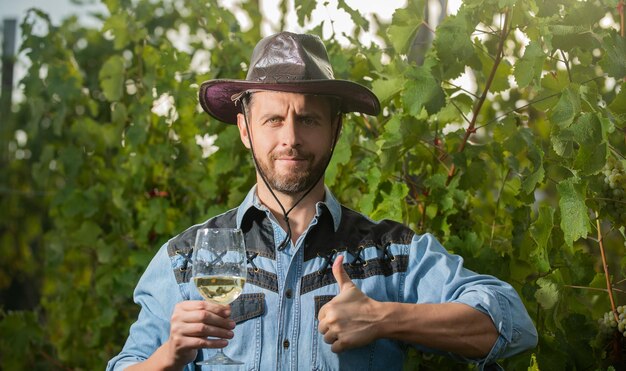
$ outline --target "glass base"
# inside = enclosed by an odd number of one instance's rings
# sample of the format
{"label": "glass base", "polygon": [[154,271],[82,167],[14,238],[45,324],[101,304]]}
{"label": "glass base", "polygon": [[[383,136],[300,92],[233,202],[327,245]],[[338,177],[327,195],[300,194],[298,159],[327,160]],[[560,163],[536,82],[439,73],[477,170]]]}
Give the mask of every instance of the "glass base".
{"label": "glass base", "polygon": [[234,360],[227,356],[222,352],[218,352],[212,357],[205,360],[196,362],[197,365],[242,365],[245,363],[235,360]]}

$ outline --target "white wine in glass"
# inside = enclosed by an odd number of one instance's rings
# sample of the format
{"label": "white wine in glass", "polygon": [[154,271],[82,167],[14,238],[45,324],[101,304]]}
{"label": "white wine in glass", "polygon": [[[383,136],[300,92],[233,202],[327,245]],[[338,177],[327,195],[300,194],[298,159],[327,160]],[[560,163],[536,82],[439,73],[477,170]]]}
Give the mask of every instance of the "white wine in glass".
{"label": "white wine in glass", "polygon": [[[205,228],[197,231],[192,260],[192,271],[193,281],[199,292],[205,300],[222,305],[229,304],[239,297],[243,289],[246,279],[246,255],[243,234],[240,229],[226,228]],[[244,363],[233,359],[224,354],[223,349],[220,348],[214,356],[206,360],[197,362],[198,365],[239,365]]]}

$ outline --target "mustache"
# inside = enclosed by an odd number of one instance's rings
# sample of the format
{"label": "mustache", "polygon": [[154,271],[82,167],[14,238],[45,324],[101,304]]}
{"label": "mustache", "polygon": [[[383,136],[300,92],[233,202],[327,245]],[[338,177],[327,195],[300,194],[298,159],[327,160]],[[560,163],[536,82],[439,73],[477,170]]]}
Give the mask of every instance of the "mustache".
{"label": "mustache", "polygon": [[270,156],[271,159],[274,160],[284,157],[288,157],[307,160],[312,158],[313,157],[310,153],[306,152],[304,152],[295,148],[289,148],[289,149],[281,151],[272,152]]}

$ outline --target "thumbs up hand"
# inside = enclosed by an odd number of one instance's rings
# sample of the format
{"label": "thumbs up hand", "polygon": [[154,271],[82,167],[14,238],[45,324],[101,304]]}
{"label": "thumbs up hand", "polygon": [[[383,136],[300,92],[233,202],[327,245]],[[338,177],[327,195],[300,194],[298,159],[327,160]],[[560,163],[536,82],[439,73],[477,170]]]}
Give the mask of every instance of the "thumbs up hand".
{"label": "thumbs up hand", "polygon": [[343,256],[338,256],[333,263],[332,271],[339,287],[339,294],[321,308],[318,317],[319,322],[318,329],[320,333],[324,335],[324,341],[331,345],[331,350],[336,353],[368,344],[377,339],[379,334],[378,325],[381,318],[381,303],[366,296],[352,281],[343,267]]}

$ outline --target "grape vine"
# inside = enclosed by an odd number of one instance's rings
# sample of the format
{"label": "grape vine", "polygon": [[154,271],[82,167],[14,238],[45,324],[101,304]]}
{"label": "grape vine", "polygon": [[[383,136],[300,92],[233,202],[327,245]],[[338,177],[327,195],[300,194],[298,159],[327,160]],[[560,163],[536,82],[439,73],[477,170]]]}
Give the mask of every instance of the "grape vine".
{"label": "grape vine", "polygon": [[[410,0],[387,21],[377,16],[365,17],[342,0],[335,5],[356,24],[349,34],[334,33],[333,18],[311,24],[311,14],[335,3],[314,0],[281,1],[279,26],[290,28],[290,8],[297,13],[298,26],[324,38],[337,78],[356,81],[372,88],[381,101],[384,113],[377,117],[348,115],[325,180],[341,202],[374,218],[402,221],[419,233],[433,232],[449,250],[462,255],[468,268],[509,281],[520,294],[540,333],[538,348],[501,362],[505,369],[604,369],[621,364],[626,300],[626,161],[626,55],[623,0],[464,0],[457,12],[433,17],[432,1]],[[22,19],[22,55],[30,66],[20,85],[28,99],[15,103],[11,115],[2,116],[0,139],[0,358],[5,369],[96,369],[120,350],[137,310],[131,296],[134,285],[159,246],[189,226],[238,205],[255,180],[253,166],[235,128],[213,121],[198,111],[197,86],[211,78],[243,78],[252,46],[273,27],[262,13],[260,1],[241,0],[227,10],[219,0],[182,2],[106,0],[101,28],[81,25],[72,17],[56,25],[44,12],[32,10]],[[409,352],[406,369],[460,369],[458,364],[441,357]],[[610,328],[621,340],[597,335]],[[366,31],[381,44],[363,42]]]}

